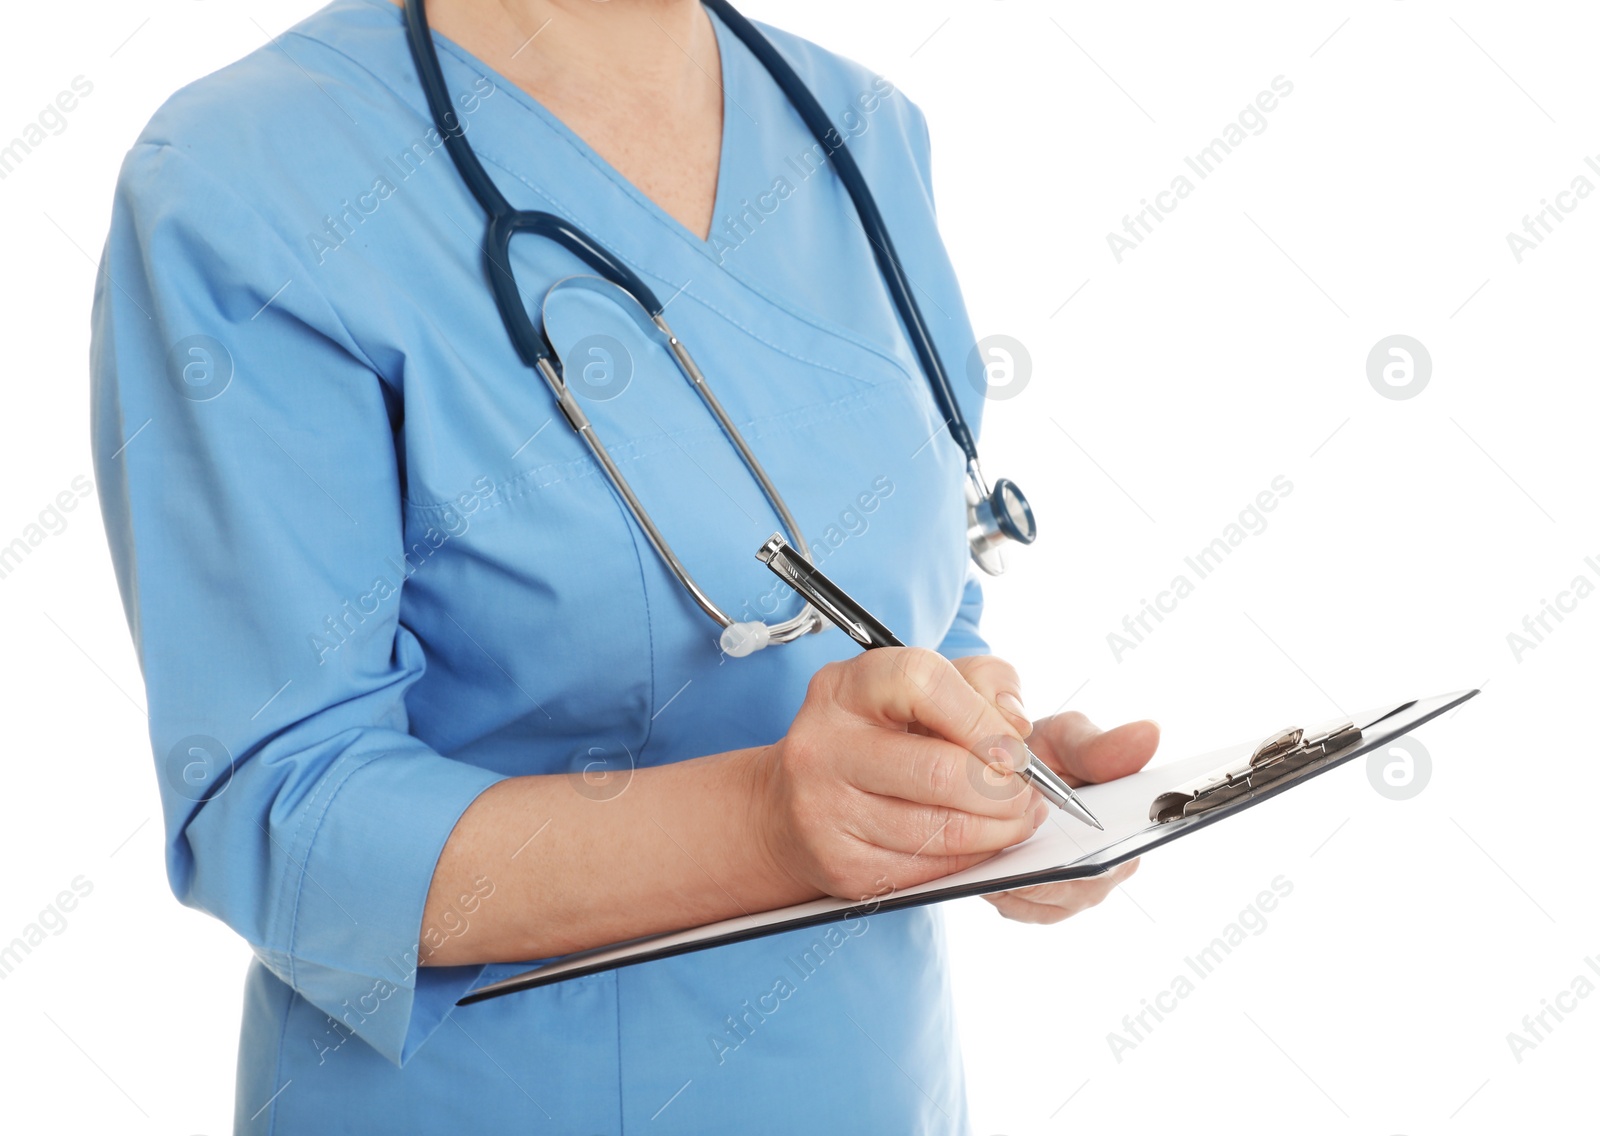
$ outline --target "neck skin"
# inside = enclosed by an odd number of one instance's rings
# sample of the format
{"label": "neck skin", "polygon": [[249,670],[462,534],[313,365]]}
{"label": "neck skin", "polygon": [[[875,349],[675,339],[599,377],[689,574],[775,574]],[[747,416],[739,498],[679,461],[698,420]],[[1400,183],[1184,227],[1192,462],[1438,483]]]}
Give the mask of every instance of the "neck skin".
{"label": "neck skin", "polygon": [[720,156],[722,125],[721,63],[715,31],[699,0],[432,0],[425,5],[431,29],[456,42],[534,97],[638,188],[702,240],[709,233]]}
{"label": "neck skin", "polygon": [[706,65],[718,59],[711,22],[698,0],[432,0],[425,5],[431,27],[454,40],[462,35],[485,48],[475,53],[514,81],[540,88],[558,89],[605,84],[627,90],[647,89],[654,95],[672,102],[697,91],[707,79]]}

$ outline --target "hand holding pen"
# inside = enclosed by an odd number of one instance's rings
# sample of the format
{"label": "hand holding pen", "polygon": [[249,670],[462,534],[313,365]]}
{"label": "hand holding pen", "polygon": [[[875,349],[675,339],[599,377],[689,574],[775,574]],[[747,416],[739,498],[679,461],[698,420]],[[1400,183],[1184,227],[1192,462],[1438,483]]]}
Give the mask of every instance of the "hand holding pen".
{"label": "hand holding pen", "polygon": [[[780,534],[773,534],[757,552],[757,557],[831,621],[865,649],[905,646],[899,639],[836,584],[792,550]],[[1045,799],[1069,814],[1099,829],[1104,828],[1066,782],[1024,746],[1017,762],[1019,775],[1040,792]],[[995,749],[1010,752],[1012,747],[1001,745]]]}
{"label": "hand holding pen", "polygon": [[1032,836],[1051,809],[1014,776],[1010,785],[997,787],[988,763],[973,754],[999,735],[1017,739],[1018,728],[935,651],[870,651],[820,668],[812,678],[803,703],[781,740],[755,754],[751,798],[760,812],[748,827],[757,834],[768,868],[813,892],[864,901],[962,870]]}
{"label": "hand holding pen", "polygon": [[[817,712],[836,699],[857,707],[869,705],[889,687],[902,687],[897,699],[914,703],[919,696],[948,707],[945,728],[965,714],[975,726],[945,734],[934,706],[922,705],[923,719],[901,722],[878,707],[864,714],[874,727],[847,754],[865,784],[885,779],[884,762],[910,763],[896,783],[904,788],[897,806],[921,802],[913,822],[891,842],[908,845],[905,851],[866,847],[847,824],[841,840],[826,831],[822,808],[810,825],[815,846],[829,863],[815,884],[830,894],[859,898],[883,893],[886,887],[905,887],[975,864],[1025,837],[1049,816],[1050,806],[1027,791],[1020,773],[1041,754],[1053,769],[1075,777],[1078,784],[1129,775],[1146,764],[1155,751],[1160,731],[1153,721],[1134,722],[1103,732],[1077,712],[1060,713],[1032,724],[1015,697],[1016,675],[1008,663],[988,655],[948,661],[933,651],[904,648],[897,651],[869,650],[853,659],[826,667],[815,677],[791,733],[772,750],[769,769],[777,771],[798,753],[803,777],[813,758],[825,758],[849,733],[812,737],[812,725],[828,720],[838,730],[838,716]],[[1100,877],[1032,887],[984,896],[1008,918],[1033,923],[1053,923],[1096,904],[1138,867],[1136,859]],[[828,580],[826,598],[814,583],[821,574],[812,568],[799,589],[809,599],[832,600],[830,619],[850,622],[846,632],[864,646],[871,633],[889,633]],[[776,574],[793,583],[781,570],[793,555],[779,538],[757,553]],[[1027,811],[1027,828],[996,822]],[[861,874],[866,862],[888,865],[876,878]],[[936,805],[926,797],[937,782],[946,804]],[[894,807],[873,793],[868,811]],[[1019,776],[996,777],[1003,761]],[[883,727],[898,735],[886,745]],[[815,778],[813,792],[830,781]],[[1022,738],[1031,738],[1032,756]],[[840,871],[857,873],[846,881]],[[996,730],[999,721],[1014,728]],[[888,831],[880,821],[873,831]]]}

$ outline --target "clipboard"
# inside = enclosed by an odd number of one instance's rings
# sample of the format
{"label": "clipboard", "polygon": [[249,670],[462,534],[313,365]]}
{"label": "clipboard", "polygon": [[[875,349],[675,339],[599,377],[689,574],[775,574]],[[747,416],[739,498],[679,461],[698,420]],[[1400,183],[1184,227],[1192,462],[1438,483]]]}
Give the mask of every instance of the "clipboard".
{"label": "clipboard", "polygon": [[828,898],[572,954],[467,992],[456,1005],[466,1005],[571,979],[787,931],[1031,885],[1091,877],[1283,793],[1331,769],[1383,747],[1479,693],[1474,689],[1380,707],[1354,716],[1281,731],[1245,743],[1144,770],[1116,781],[1082,787],[1078,793],[1106,826],[1101,833],[1055,812],[1032,837],[971,868],[913,887],[859,900]]}

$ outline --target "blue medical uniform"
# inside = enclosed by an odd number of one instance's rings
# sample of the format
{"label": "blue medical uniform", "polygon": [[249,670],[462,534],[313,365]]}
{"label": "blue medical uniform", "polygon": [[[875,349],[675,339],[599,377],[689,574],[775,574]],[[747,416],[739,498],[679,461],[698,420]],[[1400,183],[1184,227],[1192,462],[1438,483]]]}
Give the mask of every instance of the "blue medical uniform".
{"label": "blue medical uniform", "polygon": [[[779,739],[818,667],[857,650],[835,629],[738,660],[720,654],[715,627],[671,578],[536,375],[516,359],[485,282],[481,214],[433,130],[404,40],[401,11],[382,0],[337,0],[269,46],[179,92],[154,116],[123,165],[94,309],[93,440],[106,526],[148,691],[151,739],[164,800],[167,872],[178,898],[225,921],[251,944],[235,1105],[237,1133],[965,1132],[965,1104],[941,923],[926,907],[704,951],[455,1009],[462,993],[526,966],[417,967],[419,937],[465,934],[497,902],[492,867],[437,928],[420,927],[433,868],[454,824],[475,797],[502,777],[569,772],[598,761],[647,767]],[[669,303],[668,315],[800,520],[821,565],[910,642],[957,655],[984,651],[961,511],[963,461],[939,416],[841,184],[777,86],[715,17],[727,97],[714,235],[702,241],[652,203],[526,93],[441,36],[441,62],[472,144],[513,206],[568,216],[626,260]],[[610,450],[708,594],[741,618],[782,618],[799,607],[752,555],[779,522],[714,421],[671,365],[609,301],[584,293],[551,301],[549,324]],[[935,221],[923,116],[886,81],[803,40],[769,32],[844,132],[882,207],[970,420],[982,402],[966,371],[974,340]],[[581,263],[531,235],[512,254],[530,304]]]}

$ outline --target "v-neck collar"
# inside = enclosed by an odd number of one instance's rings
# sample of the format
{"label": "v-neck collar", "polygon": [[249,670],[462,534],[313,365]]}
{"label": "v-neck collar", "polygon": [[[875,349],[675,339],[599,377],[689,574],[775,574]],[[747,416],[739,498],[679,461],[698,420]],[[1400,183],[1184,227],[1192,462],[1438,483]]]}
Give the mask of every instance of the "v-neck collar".
{"label": "v-neck collar", "polygon": [[[611,234],[610,249],[647,279],[666,286],[660,297],[669,304],[679,292],[688,292],[699,305],[765,343],[779,344],[785,353],[842,374],[862,377],[861,351],[913,383],[920,381],[920,372],[907,340],[898,335],[883,343],[815,310],[797,306],[792,298],[723,261],[717,250],[718,220],[737,211],[739,155],[758,152],[764,137],[745,107],[768,107],[764,69],[736,35],[708,8],[718,40],[724,106],[723,129],[712,231],[702,240],[635,186],[536,98],[447,37],[433,32],[446,74],[453,65],[486,78],[584,166],[612,193],[618,194],[650,224]],[[514,183],[544,201],[516,206],[550,210],[586,230],[599,231],[595,204],[563,179],[549,179],[525,151],[503,147],[502,142],[472,143],[490,174],[508,197]],[[394,61],[404,74],[374,75],[426,121],[432,121],[404,43],[404,10],[387,0],[334,0],[330,7],[376,8],[388,14],[402,38]],[[728,304],[733,295],[746,297],[783,316],[803,337],[785,336]],[[730,294],[706,293],[689,287],[702,270],[736,289]],[[835,341],[845,354],[837,358],[823,344]],[[468,89],[459,79],[449,87],[455,96]]]}
{"label": "v-neck collar", "polygon": [[[717,233],[717,218],[722,217],[729,202],[731,155],[736,152],[747,125],[757,126],[753,119],[747,124],[743,118],[748,115],[733,89],[744,69],[729,62],[729,51],[746,50],[713,10],[703,7],[718,41],[719,86],[722,96],[722,126],[710,229],[702,239],[636,185],[563,120],[520,85],[445,34],[429,28],[437,46],[456,56],[460,61],[490,78],[496,85],[538,115],[547,126],[577,150],[592,165],[660,223],[713,258],[713,242]],[[366,2],[404,18],[404,10],[389,0],[364,0]]]}

